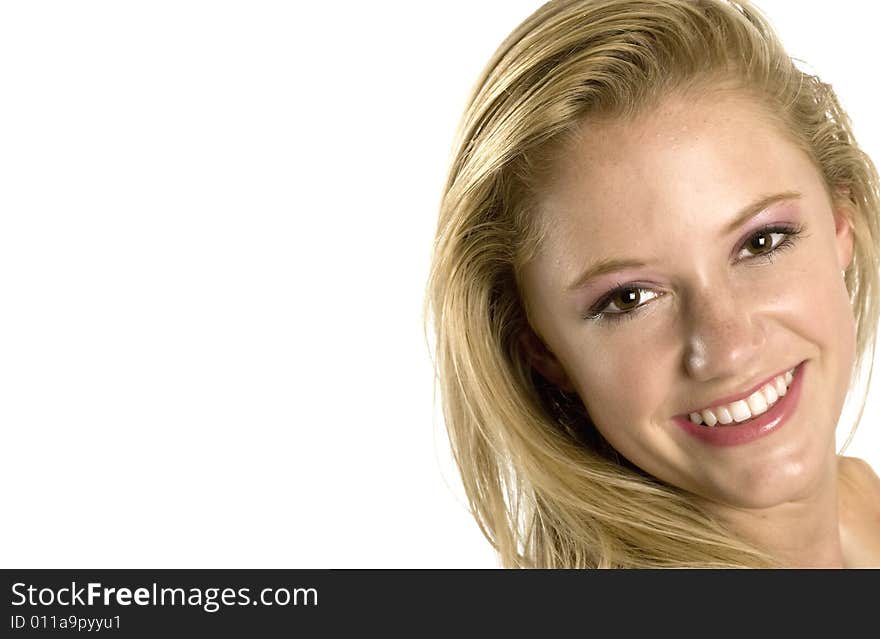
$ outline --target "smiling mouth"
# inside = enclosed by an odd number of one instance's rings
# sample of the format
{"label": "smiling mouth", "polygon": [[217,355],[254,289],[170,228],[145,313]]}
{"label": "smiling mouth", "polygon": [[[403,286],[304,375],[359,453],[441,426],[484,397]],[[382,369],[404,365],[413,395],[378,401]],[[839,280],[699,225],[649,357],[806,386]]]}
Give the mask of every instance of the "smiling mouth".
{"label": "smiling mouth", "polygon": [[766,412],[780,400],[787,392],[793,382],[795,367],[765,383],[762,387],[742,399],[689,413],[688,417],[693,424],[700,425],[707,427],[734,425],[746,422]]}

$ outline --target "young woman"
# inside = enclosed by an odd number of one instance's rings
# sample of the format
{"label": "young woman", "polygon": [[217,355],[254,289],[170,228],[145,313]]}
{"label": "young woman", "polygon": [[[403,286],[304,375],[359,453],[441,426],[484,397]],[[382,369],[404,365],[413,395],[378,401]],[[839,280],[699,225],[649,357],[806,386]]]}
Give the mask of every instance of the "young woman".
{"label": "young woman", "polygon": [[529,17],[502,44],[481,76],[462,122],[440,215],[428,294],[446,425],[474,516],[507,567],[880,567],[880,481],[866,463],[836,453],[835,431],[846,396],[863,368],[870,371],[880,302],[880,195],[876,170],[853,138],[849,122],[829,85],[795,67],[765,19],[750,4],[717,0],[553,0]]}

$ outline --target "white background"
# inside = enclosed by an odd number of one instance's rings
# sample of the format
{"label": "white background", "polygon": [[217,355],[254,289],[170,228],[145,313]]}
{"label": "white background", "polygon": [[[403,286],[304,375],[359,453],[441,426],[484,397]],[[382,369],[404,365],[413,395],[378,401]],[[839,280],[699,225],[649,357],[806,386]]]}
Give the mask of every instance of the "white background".
{"label": "white background", "polygon": [[[456,125],[477,74],[504,37],[541,3],[525,0],[342,3],[149,1],[0,3],[0,567],[495,567],[496,559],[467,512],[432,398],[432,371],[421,326],[421,308],[436,212]],[[877,9],[864,1],[800,2],[761,2],[793,54],[806,60],[838,90],[863,147],[880,160],[879,94],[875,74]],[[862,426],[848,452],[880,467],[879,380]]]}

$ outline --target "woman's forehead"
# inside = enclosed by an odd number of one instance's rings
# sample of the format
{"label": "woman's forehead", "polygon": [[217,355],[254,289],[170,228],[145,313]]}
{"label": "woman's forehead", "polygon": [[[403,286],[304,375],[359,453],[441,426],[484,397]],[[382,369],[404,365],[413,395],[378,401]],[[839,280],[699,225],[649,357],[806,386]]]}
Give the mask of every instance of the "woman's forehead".
{"label": "woman's forehead", "polygon": [[753,101],[733,96],[710,96],[694,102],[670,101],[639,119],[627,122],[582,123],[580,133],[557,155],[551,179],[538,192],[537,201],[545,238],[550,242],[575,234],[605,240],[610,234],[663,233],[672,224],[706,223],[717,217],[719,223],[754,200],[776,192],[801,190],[804,180],[817,181],[819,177],[808,156],[779,130],[779,126]]}

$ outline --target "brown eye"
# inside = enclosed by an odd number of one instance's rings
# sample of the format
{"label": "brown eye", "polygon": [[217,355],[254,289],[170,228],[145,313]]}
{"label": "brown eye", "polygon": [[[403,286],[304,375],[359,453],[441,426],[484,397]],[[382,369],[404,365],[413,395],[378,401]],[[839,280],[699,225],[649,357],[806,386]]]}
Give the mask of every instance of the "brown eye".
{"label": "brown eye", "polygon": [[589,319],[607,321],[616,321],[633,317],[651,300],[663,295],[649,288],[638,286],[619,287],[610,292],[598,302],[583,319]]}
{"label": "brown eye", "polygon": [[636,288],[629,289],[624,289],[616,293],[611,299],[611,300],[620,311],[627,311],[631,310],[639,305],[640,297],[640,289]]}
{"label": "brown eye", "polygon": [[[776,255],[782,251],[791,249],[799,237],[809,237],[802,234],[803,226],[777,225],[760,228],[744,242],[740,245],[739,252],[741,259],[751,262],[755,261],[772,263]],[[742,254],[745,250],[749,255]]]}
{"label": "brown eye", "polygon": [[772,248],[773,243],[771,237],[774,233],[766,232],[762,232],[752,236],[746,246],[744,247],[754,254],[758,254],[765,253],[768,249]]}

